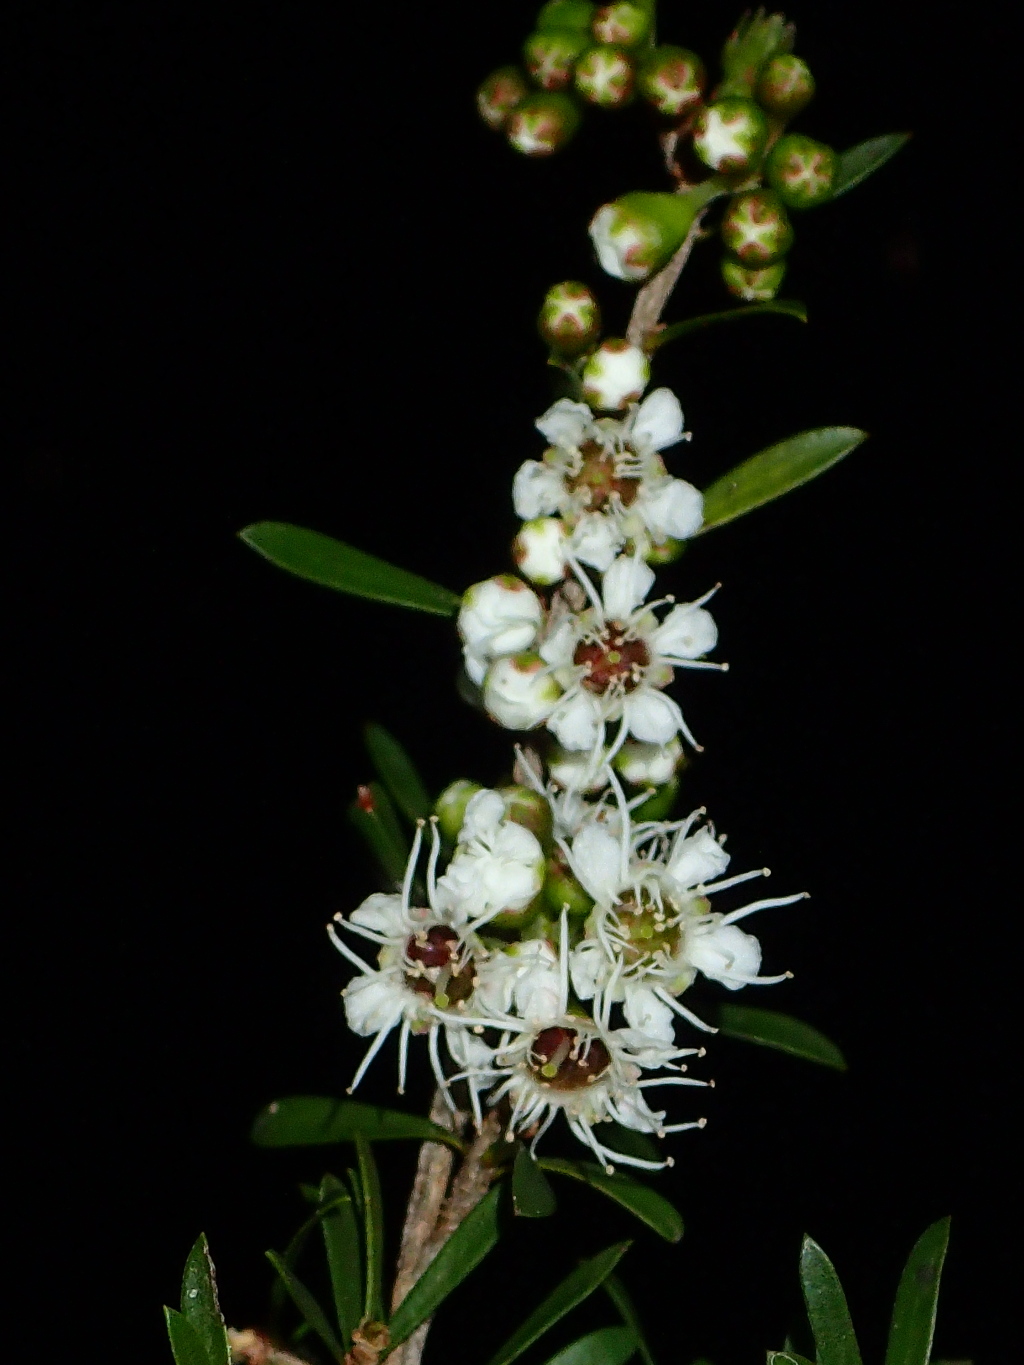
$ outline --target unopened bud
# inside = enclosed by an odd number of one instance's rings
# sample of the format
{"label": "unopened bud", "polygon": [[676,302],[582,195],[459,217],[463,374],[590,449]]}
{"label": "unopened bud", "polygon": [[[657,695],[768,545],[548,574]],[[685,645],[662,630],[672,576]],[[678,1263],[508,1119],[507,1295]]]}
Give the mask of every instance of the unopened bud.
{"label": "unopened bud", "polygon": [[538,31],[566,30],[589,32],[595,16],[596,6],[588,0],[550,0],[540,10],[536,25]]}
{"label": "unopened bud", "polygon": [[686,762],[683,746],[679,738],[673,738],[667,745],[627,741],[614,760],[614,766],[626,782],[635,787],[655,786],[660,787],[669,782]]}
{"label": "unopened bud", "polygon": [[560,848],[548,859],[546,875],[542,894],[554,916],[560,915],[563,906],[567,908],[570,915],[583,918],[593,910],[594,901],[570,870]]}
{"label": "unopened bud", "polygon": [[699,212],[709,200],[711,192],[703,185],[683,194],[633,192],[599,208],[589,226],[589,233],[602,268],[613,277],[629,281],[643,281],[668,261],[684,240]]}
{"label": "unopened bud", "polygon": [[588,34],[566,30],[552,30],[532,34],[525,43],[523,51],[525,65],[532,79],[545,91],[563,91],[571,83],[576,62],[589,45]]}
{"label": "unopened bud", "polygon": [[582,375],[583,398],[592,408],[608,411],[618,411],[640,398],[650,379],[650,365],[648,357],[642,350],[623,339],[613,338],[605,341],[586,361]]}
{"label": "unopened bud", "polygon": [[500,130],[505,127],[512,112],[527,96],[529,91],[525,78],[517,66],[506,66],[492,73],[481,85],[476,96],[478,113],[491,129]]}
{"label": "unopened bud", "polygon": [[730,256],[723,257],[721,268],[724,282],[731,293],[745,302],[767,302],[774,298],[781,286],[786,270],[786,262],[783,260],[761,269],[748,269]]}
{"label": "unopened bud", "polygon": [[786,120],[791,119],[809,103],[815,91],[815,82],[809,67],[802,59],[791,54],[785,54],[773,58],[762,71],[756,90],[756,97],[760,104],[776,117]]}
{"label": "unopened bud", "polygon": [[764,112],[749,99],[737,97],[719,99],[705,107],[697,117],[693,141],[694,148],[701,160],[714,170],[725,174],[744,173],[755,165],[763,153],[769,133],[768,119]]}
{"label": "unopened bud", "polygon": [[603,791],[607,785],[607,779],[602,768],[595,768],[592,754],[587,751],[577,751],[567,750],[555,744],[547,757],[547,768],[551,780],[564,789],[586,794]]}
{"label": "unopened bud", "polygon": [[600,310],[596,299],[586,285],[577,281],[564,281],[549,288],[544,300],[538,320],[538,329],[543,339],[555,350],[567,355],[577,355],[595,343],[600,334]]}
{"label": "unopened bud", "polygon": [[772,190],[756,190],[735,196],[731,201],[722,220],[721,233],[726,246],[746,268],[760,268],[774,263],[787,252],[792,243],[793,233],[785,209],[777,195]]}
{"label": "unopened bud", "polygon": [[706,73],[700,58],[689,50],[673,45],[660,45],[642,63],[638,76],[638,88],[642,96],[663,116],[674,119],[680,118],[698,106],[702,98],[706,84]]}
{"label": "unopened bud", "polygon": [[513,147],[525,155],[542,156],[553,154],[569,141],[579,125],[580,113],[575,103],[565,94],[531,95],[513,110],[507,126],[507,137]]}
{"label": "unopened bud", "polygon": [[811,208],[831,199],[838,161],[835,151],[827,145],[800,134],[786,134],[773,149],[766,163],[766,177],[786,206],[797,209]]}
{"label": "unopened bud", "polygon": [[439,830],[443,837],[452,843],[456,842],[464,821],[466,807],[474,795],[482,789],[480,785],[467,779],[458,779],[447,787],[438,798],[434,808],[438,821]]}
{"label": "unopened bud", "polygon": [[463,595],[457,622],[460,636],[467,650],[482,657],[491,657],[528,648],[535,640],[543,614],[543,608],[539,598],[520,578],[510,574],[503,574],[473,585]]}
{"label": "unopened bud", "polygon": [[650,25],[649,12],[635,4],[625,2],[608,4],[599,9],[593,21],[592,30],[595,37],[600,43],[624,46],[634,46],[647,36]]}
{"label": "unopened bud", "polygon": [[552,840],[552,816],[551,807],[546,798],[539,793],[527,787],[519,785],[499,789],[499,794],[505,799],[507,818],[529,830],[538,840],[545,849],[550,847]]}
{"label": "unopened bud", "polygon": [[748,12],[739,22],[724,46],[721,59],[724,78],[718,89],[720,95],[752,97],[760,74],[768,62],[778,55],[790,51],[796,31],[781,14],[766,15],[762,8],[753,13]]}
{"label": "unopened bud", "polygon": [[559,517],[540,517],[524,523],[512,546],[513,559],[522,573],[533,582],[541,586],[550,586],[561,581],[566,574],[566,533],[564,525]]}
{"label": "unopened bud", "polygon": [[627,103],[632,96],[635,78],[634,64],[630,56],[620,48],[608,45],[598,45],[587,50],[576,65],[575,86],[580,95],[590,103],[603,108],[618,108]]}
{"label": "unopened bud", "polygon": [[500,725],[513,730],[530,730],[544,723],[561,693],[561,689],[551,676],[545,663],[539,654],[528,652],[499,658],[489,669],[484,682],[483,697],[486,710]]}

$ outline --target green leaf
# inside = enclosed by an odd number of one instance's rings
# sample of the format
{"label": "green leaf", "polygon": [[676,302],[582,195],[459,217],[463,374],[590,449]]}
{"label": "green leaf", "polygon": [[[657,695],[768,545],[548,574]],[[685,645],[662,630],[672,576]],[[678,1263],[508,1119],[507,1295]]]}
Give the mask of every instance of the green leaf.
{"label": "green leaf", "polygon": [[804,1022],[785,1014],[759,1008],[724,1003],[719,1010],[717,1024],[722,1034],[776,1049],[842,1071],[847,1070],[847,1064],[839,1048],[821,1032]]}
{"label": "green leaf", "polygon": [[397,820],[392,803],[381,785],[376,782],[359,788],[359,794],[348,810],[350,820],[369,846],[386,877],[397,885],[403,880],[409,854],[409,847]]}
{"label": "green leaf", "polygon": [[626,1288],[619,1276],[613,1273],[604,1280],[603,1288],[615,1306],[626,1325],[632,1329],[637,1339],[639,1353],[645,1365],[655,1365],[654,1359],[644,1335],[638,1313]]}
{"label": "green leaf", "polygon": [[268,1251],[265,1255],[280,1277],[291,1299],[309,1327],[321,1340],[336,1361],[342,1362],[345,1352],[334,1331],[326,1314],[310,1291],[276,1252]]}
{"label": "green leaf", "polygon": [[915,1245],[903,1271],[896,1297],[884,1365],[929,1365],[936,1318],[940,1279],[949,1239],[950,1220],[947,1216],[927,1228]]}
{"label": "green leaf", "polygon": [[[661,1163],[663,1159],[662,1153],[656,1143],[647,1135],[613,1121],[602,1124],[600,1137],[602,1146],[619,1153],[653,1163]],[[655,1175],[660,1174],[660,1170],[653,1170],[648,1174]]]}
{"label": "green leaf", "polygon": [[317,1096],[297,1096],[274,1101],[257,1116],[251,1133],[252,1141],[261,1147],[280,1147],[322,1145],[356,1140],[359,1135],[370,1141],[406,1139],[442,1142],[462,1151],[462,1144],[454,1134],[422,1117],[348,1100]]}
{"label": "green leaf", "polygon": [[365,1297],[361,1266],[360,1231],[351,1196],[340,1180],[329,1174],[324,1176],[320,1189],[322,1211],[319,1215],[329,1269],[336,1315],[346,1349],[351,1345],[352,1332],[360,1322]]}
{"label": "green leaf", "polygon": [[912,135],[908,133],[882,135],[861,143],[839,154],[832,192],[833,199],[853,188],[868,176],[876,171],[905,146]]}
{"label": "green leaf", "polygon": [[278,567],[315,583],[349,594],[449,617],[458,611],[461,599],[458,595],[419,576],[323,534],[284,523],[265,521],[245,527],[238,535],[245,543]]}
{"label": "green leaf", "polygon": [[513,1207],[516,1215],[531,1218],[547,1217],[554,1213],[557,1205],[554,1193],[547,1179],[526,1146],[521,1145],[515,1159],[512,1178]]}
{"label": "green leaf", "polygon": [[181,1291],[181,1311],[200,1340],[211,1365],[230,1365],[230,1354],[224,1321],[220,1309],[217,1296],[214,1267],[205,1235],[201,1233],[190,1252],[186,1262]]}
{"label": "green leaf", "polygon": [[[311,1232],[316,1228],[319,1222],[319,1212],[314,1212],[297,1230],[289,1242],[281,1258],[284,1264],[290,1269],[294,1269]],[[270,1297],[271,1316],[276,1319],[282,1312],[287,1293],[283,1283],[279,1277],[273,1281]],[[313,1205],[319,1205],[319,1190],[315,1187],[299,1187],[304,1192],[311,1191]]]}
{"label": "green leaf", "polygon": [[612,1246],[583,1262],[561,1282],[489,1361],[487,1365],[509,1365],[523,1354],[528,1348],[565,1315],[594,1292],[614,1269],[632,1243],[624,1242]]}
{"label": "green leaf", "polygon": [[176,1365],[211,1365],[210,1358],[197,1332],[185,1317],[175,1310],[165,1306],[164,1311],[166,1325],[172,1351]]}
{"label": "green leaf", "polygon": [[473,1209],[441,1248],[397,1308],[389,1324],[391,1344],[395,1346],[406,1340],[424,1322],[433,1315],[441,1303],[471,1272],[496,1245],[499,1235],[497,1211],[501,1190],[496,1185]]}
{"label": "green leaf", "polygon": [[804,1297],[816,1347],[817,1365],[861,1365],[861,1357],[844,1293],[833,1264],[818,1244],[806,1235],[801,1248],[800,1273]]}
{"label": "green leaf", "polygon": [[382,1280],[383,1276],[383,1211],[379,1175],[370,1144],[363,1134],[357,1134],[355,1139],[360,1180],[363,1195],[364,1257],[365,1280],[364,1315],[375,1322],[383,1320]]}
{"label": "green leaf", "polygon": [[545,1158],[537,1162],[541,1168],[585,1183],[617,1202],[669,1242],[678,1242],[683,1234],[683,1222],[678,1210],[666,1199],[648,1186],[618,1173],[610,1175],[600,1165],[557,1158]]}
{"label": "green leaf", "polygon": [[805,1357],[791,1350],[769,1351],[767,1355],[767,1365],[815,1365]]}
{"label": "green leaf", "polygon": [[806,323],[807,319],[806,305],[796,300],[780,299],[741,306],[694,317],[670,325],[652,335],[647,346],[654,351],[671,341],[718,324],[761,315],[775,314],[790,317]]}
{"label": "green leaf", "polygon": [[852,427],[825,427],[801,433],[758,453],[715,482],[704,494],[704,523],[699,534],[724,524],[796,488],[827,469],[863,442],[868,434]]}
{"label": "green leaf", "polygon": [[368,723],[363,732],[368,751],[381,779],[397,805],[412,822],[429,818],[432,812],[432,804],[422,781],[406,750],[392,734],[378,723]]}
{"label": "green leaf", "polygon": [[548,1360],[547,1365],[623,1365],[635,1355],[638,1349],[638,1340],[635,1332],[627,1326],[613,1326],[596,1330],[570,1344]]}

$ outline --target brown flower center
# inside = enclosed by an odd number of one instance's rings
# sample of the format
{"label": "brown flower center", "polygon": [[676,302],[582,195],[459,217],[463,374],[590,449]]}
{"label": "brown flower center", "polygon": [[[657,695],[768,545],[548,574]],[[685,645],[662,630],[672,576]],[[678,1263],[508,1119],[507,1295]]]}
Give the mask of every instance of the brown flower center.
{"label": "brown flower center", "polygon": [[574,1091],[592,1084],[608,1070],[611,1060],[607,1047],[598,1039],[585,1039],[574,1029],[556,1026],[541,1031],[535,1039],[528,1058],[530,1068],[539,1079],[559,1091]]}
{"label": "brown flower center", "polygon": [[634,690],[643,679],[643,670],[650,662],[650,653],[643,639],[630,638],[622,624],[612,622],[608,624],[596,639],[582,641],[576,648],[573,657],[574,664],[587,668],[582,680],[584,686],[594,693],[602,694],[612,688],[626,692]]}
{"label": "brown flower center", "polygon": [[617,474],[614,457],[596,442],[587,442],[580,449],[583,462],[580,471],[566,482],[571,492],[584,494],[590,510],[603,510],[615,495],[624,506],[629,507],[635,499],[639,490],[639,480],[634,477],[625,477]]}
{"label": "brown flower center", "polygon": [[458,936],[450,927],[438,925],[410,937],[406,946],[406,957],[419,967],[406,972],[406,981],[414,991],[432,999],[438,1007],[444,1009],[468,999],[475,986],[475,972],[472,958],[468,957],[463,965],[459,968],[460,948]]}

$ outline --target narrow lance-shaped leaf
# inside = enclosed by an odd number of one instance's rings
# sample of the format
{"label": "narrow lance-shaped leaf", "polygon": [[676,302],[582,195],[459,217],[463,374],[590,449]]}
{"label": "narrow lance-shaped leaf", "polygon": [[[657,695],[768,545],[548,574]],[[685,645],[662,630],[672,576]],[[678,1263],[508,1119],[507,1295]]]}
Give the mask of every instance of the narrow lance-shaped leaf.
{"label": "narrow lance-shaped leaf", "polygon": [[902,1273],[895,1302],[884,1365],[929,1365],[936,1318],[940,1280],[949,1238],[950,1219],[946,1217],[927,1228],[915,1245]]}
{"label": "narrow lance-shaped leaf", "polygon": [[[303,1250],[310,1234],[318,1226],[319,1214],[315,1212],[297,1229],[280,1258],[289,1269],[294,1269]],[[270,1300],[271,1315],[275,1320],[282,1312],[288,1293],[279,1275],[274,1281],[271,1289]],[[315,1205],[320,1204],[318,1187],[304,1186],[300,1185],[300,1190]]]}
{"label": "narrow lance-shaped leaf", "polygon": [[557,1206],[553,1190],[542,1171],[526,1146],[521,1145],[515,1159],[512,1178],[513,1207],[516,1215],[530,1218],[547,1217],[554,1213]]}
{"label": "narrow lance-shaped leaf", "polygon": [[369,723],[365,728],[364,735],[368,751],[382,781],[397,805],[411,821],[430,818],[432,806],[424,785],[406,750],[388,730],[376,723]]}
{"label": "narrow lance-shaped leaf", "polygon": [[631,1242],[624,1242],[613,1246],[583,1262],[563,1280],[491,1359],[488,1365],[510,1365],[558,1321],[597,1289],[629,1248]]}
{"label": "narrow lance-shaped leaf", "polygon": [[442,1302],[471,1272],[496,1245],[499,1235],[497,1211],[501,1192],[497,1185],[483,1198],[463,1221],[420,1276],[396,1310],[389,1324],[391,1346],[404,1342],[422,1323],[432,1316]]}
{"label": "narrow lance-shaped leaf", "polygon": [[720,1032],[724,1035],[770,1047],[841,1071],[847,1069],[846,1061],[838,1047],[822,1033],[804,1022],[785,1014],[754,1007],[724,1004],[720,1008],[717,1022]]}
{"label": "narrow lance-shaped leaf", "polygon": [[655,1365],[654,1358],[645,1337],[636,1308],[621,1278],[613,1273],[606,1278],[603,1287],[622,1318],[625,1325],[632,1329],[637,1339],[637,1348],[645,1365]]}
{"label": "narrow lance-shaped leaf", "polygon": [[319,1215],[331,1282],[336,1316],[346,1349],[351,1345],[352,1333],[360,1321],[365,1297],[361,1263],[360,1232],[351,1197],[342,1182],[332,1175],[326,1175],[321,1183],[320,1194],[323,1210]]}
{"label": "narrow lance-shaped leaf", "polygon": [[217,1296],[214,1267],[205,1235],[201,1234],[191,1249],[185,1265],[181,1293],[181,1311],[202,1343],[211,1365],[230,1365],[230,1354],[224,1321],[220,1309]]}
{"label": "narrow lance-shaped leaf", "polygon": [[827,427],[804,432],[761,451],[712,484],[704,493],[704,522],[700,534],[731,521],[803,484],[832,466],[866,440],[866,432],[850,427]]}
{"label": "narrow lance-shaped leaf", "polygon": [[186,1318],[177,1311],[165,1306],[164,1313],[169,1340],[176,1365],[211,1365],[210,1358],[197,1332]]}
{"label": "narrow lance-shaped leaf", "polygon": [[278,567],[315,583],[349,594],[449,617],[458,611],[460,600],[458,595],[424,578],[323,534],[284,523],[264,521],[246,527],[238,534],[245,543]]}
{"label": "narrow lance-shaped leaf", "polygon": [[636,1354],[638,1347],[637,1335],[628,1326],[613,1326],[596,1330],[570,1344],[548,1360],[545,1365],[623,1365]]}
{"label": "narrow lance-shaped leaf", "polygon": [[383,1267],[383,1218],[382,1199],[379,1175],[370,1144],[362,1134],[356,1134],[356,1148],[363,1199],[365,1297],[364,1312],[366,1317],[375,1321],[383,1321],[383,1298],[382,1289]]}
{"label": "narrow lance-shaped leaf", "polygon": [[461,1151],[463,1145],[454,1134],[422,1117],[354,1101],[317,1096],[296,1096],[274,1101],[256,1117],[251,1136],[254,1144],[265,1147],[281,1147],[323,1145],[355,1140],[360,1135],[370,1141],[406,1139],[444,1142]]}
{"label": "narrow lance-shaped leaf", "polygon": [[336,1361],[343,1361],[344,1350],[333,1329],[327,1315],[307,1286],[301,1281],[280,1255],[269,1250],[265,1255],[281,1279],[291,1299],[309,1327],[321,1340]]}
{"label": "narrow lance-shaped leaf", "polygon": [[409,849],[389,798],[379,783],[359,787],[357,798],[349,807],[349,818],[370,848],[386,877],[397,884],[402,880],[408,859]]}
{"label": "narrow lance-shaped leaf", "polygon": [[800,1273],[804,1298],[816,1348],[817,1365],[863,1365],[843,1289],[832,1262],[817,1243],[806,1235],[801,1248]]}
{"label": "narrow lance-shaped leaf", "polygon": [[807,319],[806,305],[796,300],[779,299],[737,307],[698,316],[667,325],[660,331],[652,334],[647,344],[649,349],[658,349],[669,342],[722,323],[764,315],[773,314],[787,316],[806,323]]}
{"label": "narrow lance-shaped leaf", "polygon": [[601,1167],[593,1163],[584,1163],[558,1158],[543,1158],[538,1163],[541,1168],[585,1183],[614,1200],[669,1242],[678,1242],[683,1234],[683,1222],[678,1210],[666,1199],[648,1186],[618,1173],[610,1175]]}
{"label": "narrow lance-shaped leaf", "polygon": [[859,144],[839,154],[836,174],[833,182],[832,199],[851,189],[877,170],[896,154],[910,139],[911,133],[899,133],[879,136]]}

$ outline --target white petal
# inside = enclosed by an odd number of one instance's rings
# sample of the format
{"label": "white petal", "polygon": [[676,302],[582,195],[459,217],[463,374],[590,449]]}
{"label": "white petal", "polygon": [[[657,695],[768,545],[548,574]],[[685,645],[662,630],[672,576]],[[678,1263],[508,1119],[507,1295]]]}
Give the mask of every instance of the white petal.
{"label": "white petal", "polygon": [[540,461],[528,460],[521,465],[514,478],[513,485],[513,504],[517,516],[527,521],[557,513],[566,499],[564,481],[561,475]]}
{"label": "white petal", "polygon": [[585,404],[563,398],[557,401],[535,422],[536,429],[552,444],[567,449],[574,449],[581,444],[592,421],[592,414],[589,407]]}
{"label": "white petal", "polygon": [[640,982],[627,982],[624,987],[624,1015],[631,1028],[658,1042],[670,1045],[674,1042],[674,1012],[655,993],[653,988]]}
{"label": "white petal", "polygon": [[472,840],[491,840],[498,832],[499,826],[505,817],[506,811],[504,799],[498,792],[488,789],[482,789],[473,795],[466,806],[463,823],[459,836],[459,843],[466,843]]}
{"label": "white petal", "polygon": [[740,930],[736,925],[717,924],[712,930],[698,934],[686,947],[685,955],[690,963],[706,976],[720,982],[733,990],[739,989],[746,983],[742,978],[756,975],[761,961],[761,949],[757,938]]}
{"label": "white petal", "polygon": [[599,705],[595,698],[582,690],[564,704],[558,707],[548,720],[548,727],[564,748],[574,750],[592,749],[597,743],[601,714]]}
{"label": "white petal", "polygon": [[703,494],[686,480],[667,477],[646,482],[632,508],[640,517],[657,543],[662,543],[668,538],[682,540],[694,536],[703,523]]}
{"label": "white petal", "polygon": [[623,700],[623,713],[627,720],[629,733],[639,740],[660,745],[669,743],[680,728],[681,714],[676,703],[659,691],[642,686]]}
{"label": "white petal", "polygon": [[686,890],[711,881],[722,874],[728,866],[731,857],[707,829],[700,829],[690,835],[676,840],[667,862],[667,873],[680,890]]}
{"label": "white petal", "polygon": [[622,887],[620,840],[603,825],[591,824],[584,827],[577,835],[572,844],[573,866],[578,878],[591,896],[600,904],[607,905],[615,902]]}
{"label": "white petal", "polygon": [[463,650],[466,674],[475,685],[481,686],[488,668],[489,660],[472,652],[467,648]]}
{"label": "white petal", "polygon": [[512,575],[502,575],[473,585],[463,596],[458,618],[458,629],[464,645],[478,657],[494,657],[528,648],[535,638],[543,613],[543,605],[535,593],[520,579]]}
{"label": "white petal", "polygon": [[655,580],[654,571],[643,561],[626,556],[620,556],[603,576],[602,595],[605,612],[609,620],[625,621],[646,597]]}
{"label": "white petal", "polygon": [[570,976],[574,992],[582,1000],[591,999],[607,974],[608,964],[604,951],[598,941],[590,939],[582,941],[570,955]]}
{"label": "white petal", "polygon": [[649,744],[627,741],[614,762],[614,766],[626,781],[636,787],[651,785],[660,786],[671,780],[681,763],[683,756],[682,744],[677,739],[672,739],[666,744]]}
{"label": "white petal", "polygon": [[350,916],[350,921],[389,937],[398,937],[404,935],[406,928],[401,897],[397,895],[378,893],[373,893]]}
{"label": "white petal", "polygon": [[558,582],[566,575],[566,533],[564,524],[559,517],[540,517],[524,523],[513,544],[513,556],[517,565],[524,575],[541,586],[550,586]]}
{"label": "white petal", "polygon": [[710,613],[702,608],[687,604],[674,607],[651,637],[651,644],[656,654],[668,659],[695,659],[712,650],[717,642],[718,635],[716,623]]}
{"label": "white petal", "polygon": [[542,659],[555,669],[571,665],[577,641],[576,627],[573,618],[565,617],[539,646],[539,652]]}
{"label": "white petal", "polygon": [[678,399],[670,389],[662,387],[652,392],[643,402],[637,411],[632,428],[632,434],[635,441],[656,450],[663,449],[678,442],[682,437],[684,428],[683,413]]}
{"label": "white petal", "polygon": [[539,656],[515,655],[498,659],[488,670],[483,684],[484,704],[487,711],[499,724],[511,729],[524,730],[535,728],[546,720],[561,694],[561,690],[551,677]]}
{"label": "white petal", "polygon": [[395,981],[382,973],[358,976],[346,988],[344,995],[344,1007],[349,1027],[358,1035],[367,1036],[394,1026],[402,1016],[407,1002],[405,989]]}
{"label": "white petal", "polygon": [[573,553],[577,559],[601,572],[608,570],[623,542],[622,533],[614,521],[601,513],[588,513],[581,516],[571,536],[570,543]]}

